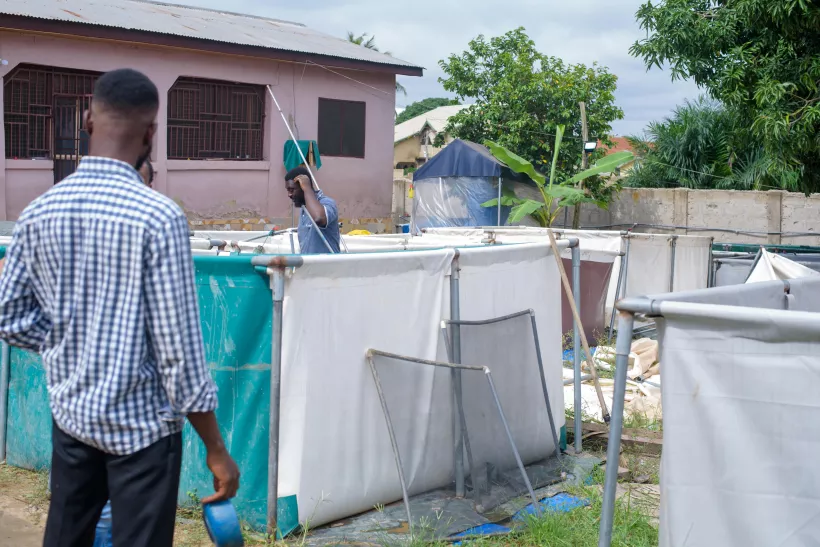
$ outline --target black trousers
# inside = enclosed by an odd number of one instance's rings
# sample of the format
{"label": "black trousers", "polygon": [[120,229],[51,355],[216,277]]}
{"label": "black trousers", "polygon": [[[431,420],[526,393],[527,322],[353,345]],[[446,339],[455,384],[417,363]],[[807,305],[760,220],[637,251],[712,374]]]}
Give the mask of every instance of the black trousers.
{"label": "black trousers", "polygon": [[181,464],[182,448],[181,434],[171,435],[136,453],[125,456],[111,455],[86,445],[63,432],[55,424],[52,434],[52,457],[51,498],[44,540],[44,547],[93,547],[96,525],[106,501],[111,499],[113,545],[126,547],[172,547]]}

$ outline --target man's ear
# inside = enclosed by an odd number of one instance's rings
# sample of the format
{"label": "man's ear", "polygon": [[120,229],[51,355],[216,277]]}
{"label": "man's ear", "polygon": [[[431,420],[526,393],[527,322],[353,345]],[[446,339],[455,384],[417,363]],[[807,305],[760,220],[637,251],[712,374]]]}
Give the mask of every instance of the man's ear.
{"label": "man's ear", "polygon": [[92,134],[93,130],[93,122],[91,114],[91,108],[85,110],[83,118],[84,122],[85,131],[90,135]]}
{"label": "man's ear", "polygon": [[157,129],[157,125],[155,121],[149,125],[144,136],[144,142],[143,144],[147,145],[151,145],[155,134]]}

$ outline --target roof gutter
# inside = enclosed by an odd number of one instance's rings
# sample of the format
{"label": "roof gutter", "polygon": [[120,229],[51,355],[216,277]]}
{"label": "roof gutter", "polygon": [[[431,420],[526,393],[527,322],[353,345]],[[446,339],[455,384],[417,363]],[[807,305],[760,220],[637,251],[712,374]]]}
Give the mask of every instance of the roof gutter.
{"label": "roof gutter", "polygon": [[398,65],[350,59],[340,57],[216,41],[212,40],[91,24],[37,18],[18,15],[0,14],[0,30],[22,31],[62,36],[86,38],[173,48],[299,63],[309,60],[329,67],[410,76],[423,76],[423,68],[414,66]]}

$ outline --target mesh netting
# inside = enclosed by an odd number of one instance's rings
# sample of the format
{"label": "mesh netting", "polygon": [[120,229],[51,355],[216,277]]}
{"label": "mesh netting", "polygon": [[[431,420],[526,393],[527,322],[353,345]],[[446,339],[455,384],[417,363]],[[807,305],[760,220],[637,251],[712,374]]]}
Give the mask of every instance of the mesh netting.
{"label": "mesh netting", "polygon": [[[550,456],[555,453],[557,435],[551,427],[541,379],[531,316],[527,313],[485,325],[464,324],[447,326],[450,334],[455,327],[460,330],[463,368],[448,367],[446,363],[436,363],[403,356],[374,354],[371,360],[386,414],[391,425],[395,451],[404,478],[408,496],[417,496],[435,489],[456,487],[459,469],[456,445],[458,425],[461,424],[461,448],[465,493],[476,512],[486,514],[508,501],[523,495],[531,498],[533,489],[560,480],[560,462]],[[461,413],[455,412],[455,400],[460,400]],[[486,365],[492,373],[475,364]],[[460,385],[460,398],[455,387]]]}
{"label": "mesh netting", "polygon": [[[533,489],[553,483],[560,478],[560,461],[555,457],[558,436],[546,402],[545,389],[546,380],[542,381],[541,368],[531,314],[525,313],[482,324],[462,323],[448,323],[451,341],[454,327],[460,330],[461,363],[487,365],[491,370],[500,405],[504,412],[513,442],[526,468],[526,472]],[[498,471],[506,471],[517,468],[509,449],[501,450],[499,439],[503,439],[506,434],[501,421],[487,417],[487,388],[473,378],[464,376],[462,390],[464,417],[477,473],[469,473],[476,491],[476,502],[487,510],[528,491],[520,473],[506,473],[503,479],[491,480]],[[478,429],[489,429],[489,437],[476,434]],[[479,445],[486,440],[495,441],[494,446],[484,447]]]}

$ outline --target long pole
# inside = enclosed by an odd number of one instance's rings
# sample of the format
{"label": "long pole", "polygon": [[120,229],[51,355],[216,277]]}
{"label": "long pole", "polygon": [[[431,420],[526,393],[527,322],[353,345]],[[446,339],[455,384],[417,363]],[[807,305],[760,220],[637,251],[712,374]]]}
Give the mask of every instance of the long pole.
{"label": "long pole", "polygon": [[497,226],[501,227],[501,212],[502,202],[501,204],[502,198],[502,178],[500,175],[498,178],[498,191],[497,214]]}
{"label": "long pole", "polygon": [[304,264],[301,256],[288,255],[271,257],[259,255],[253,257],[251,262],[254,267],[264,267],[271,279],[270,284],[273,295],[273,306],[271,352],[269,431],[268,476],[267,489],[267,533],[274,538],[278,528],[278,481],[280,408],[283,314],[283,302],[285,290],[285,270],[290,267],[297,268]]}
{"label": "long pole", "polygon": [[601,515],[598,547],[610,547],[612,536],[620,454],[620,443],[622,431],[625,393],[629,355],[631,350],[632,337],[634,322],[634,316],[631,312],[619,311],[619,320],[616,350],[615,376],[612,415],[608,441],[606,470]]}
{"label": "long pole", "polygon": [[[610,417],[600,385],[596,368],[583,328],[583,324],[572,293],[572,289],[569,282],[552,229],[547,227],[547,232],[552,250],[565,292],[574,320],[579,326],[579,333],[583,347],[589,363],[590,372],[593,376],[593,381],[598,399],[601,406],[603,419],[605,423],[609,423]],[[579,243],[577,238],[570,238],[570,245],[578,245]]]}
{"label": "long pole", "polygon": [[[463,440],[464,436],[463,423],[460,418],[462,414],[462,378],[460,369],[453,368],[451,374],[454,397],[453,401],[454,407],[454,457],[456,497],[463,498],[466,492],[463,450]],[[450,320],[455,321],[460,321],[460,300],[459,287],[460,275],[459,254],[456,248],[451,268],[450,285]],[[452,360],[454,364],[461,364],[461,348],[460,323],[451,323],[452,351]]]}
{"label": "long pole", "polygon": [[[581,115],[582,131],[582,155],[581,170],[583,171],[587,169],[588,165],[588,157],[585,148],[585,144],[588,139],[588,132],[585,102],[581,101],[579,105]],[[580,220],[581,204],[579,203],[574,206],[573,229],[579,229],[580,225]],[[578,186],[580,189],[583,185],[583,182],[579,181]]]}
{"label": "long pole", "polygon": [[[274,94],[270,85],[267,85],[266,88],[272,99],[293,142],[310,176],[312,185],[318,191],[320,191],[320,187],[300,146]],[[320,228],[310,214],[307,215],[324,244],[330,253],[335,253],[329,244]],[[340,237],[342,241],[344,240]]]}
{"label": "long pole", "polygon": [[[582,453],[582,389],[581,385],[582,381],[581,362],[580,326],[578,322],[573,319],[573,347],[574,369],[574,445],[576,454]],[[571,248],[573,279],[573,294],[577,308],[581,310],[580,285],[580,245],[576,245]]]}
{"label": "long pole", "polygon": [[277,533],[278,525],[278,470],[281,378],[282,336],[283,303],[284,291],[284,268],[278,267],[273,270],[272,286],[273,297],[272,362],[271,366],[270,389],[269,438],[269,454],[267,514],[267,532],[272,538]]}

